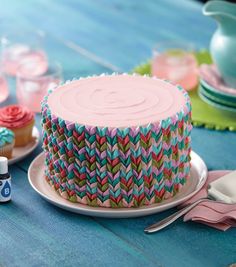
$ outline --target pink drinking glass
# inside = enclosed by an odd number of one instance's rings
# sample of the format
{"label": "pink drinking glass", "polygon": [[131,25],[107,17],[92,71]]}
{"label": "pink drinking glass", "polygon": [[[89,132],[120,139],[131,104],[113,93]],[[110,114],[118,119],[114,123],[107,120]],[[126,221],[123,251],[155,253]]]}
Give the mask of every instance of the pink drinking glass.
{"label": "pink drinking glass", "polygon": [[39,75],[45,72],[47,68],[47,56],[43,48],[43,44],[44,34],[39,31],[35,32],[23,32],[18,33],[14,32],[4,35],[1,39],[1,62],[2,70],[7,74],[11,76],[16,76],[17,70],[19,66],[23,61],[28,61],[41,63],[34,66],[35,75]]}
{"label": "pink drinking glass", "polygon": [[189,91],[193,89],[197,86],[198,82],[198,66],[197,61],[194,55],[192,46],[190,45],[174,42],[168,42],[164,43],[161,43],[156,46],[153,51],[153,56],[151,69],[152,71],[152,75],[162,79],[166,79],[169,80],[175,84],[181,85],[184,89]]}
{"label": "pink drinking glass", "polygon": [[26,106],[30,109],[35,112],[41,112],[41,102],[46,94],[47,94],[48,90],[60,84],[62,80],[62,69],[60,64],[56,62],[52,62],[48,64],[48,69],[44,74],[40,75],[34,75],[34,73],[30,74],[29,71],[32,65],[32,61],[27,61],[20,64],[17,71],[16,86],[16,92],[18,103]]}

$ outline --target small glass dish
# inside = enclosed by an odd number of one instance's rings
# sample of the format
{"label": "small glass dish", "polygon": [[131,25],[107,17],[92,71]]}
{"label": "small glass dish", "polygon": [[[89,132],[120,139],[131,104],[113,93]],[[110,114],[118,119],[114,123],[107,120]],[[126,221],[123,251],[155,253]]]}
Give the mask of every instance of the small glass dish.
{"label": "small glass dish", "polygon": [[169,80],[175,84],[181,85],[184,89],[189,91],[193,89],[197,86],[198,82],[198,66],[193,47],[189,44],[174,42],[164,42],[156,45],[156,46],[153,50],[153,56],[151,69],[152,75],[161,79],[165,79]]}
{"label": "small glass dish", "polygon": [[32,66],[32,61],[27,61],[20,64],[17,71],[16,84],[16,93],[17,99],[19,104],[27,106],[31,110],[35,112],[41,112],[41,102],[46,94],[47,94],[48,90],[58,85],[62,82],[62,70],[61,65],[57,62],[49,62],[48,67],[46,72],[40,75],[29,74],[30,67]]}

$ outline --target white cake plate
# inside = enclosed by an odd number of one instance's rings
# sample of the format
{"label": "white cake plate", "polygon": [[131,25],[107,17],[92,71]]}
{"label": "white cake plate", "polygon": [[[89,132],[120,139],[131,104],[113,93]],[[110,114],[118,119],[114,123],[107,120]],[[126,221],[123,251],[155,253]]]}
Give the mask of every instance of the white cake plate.
{"label": "white cake plate", "polygon": [[56,191],[54,191],[46,181],[44,177],[44,154],[42,153],[37,156],[31,164],[28,171],[28,179],[30,184],[35,191],[42,197],[49,202],[63,209],[76,213],[91,216],[103,217],[112,218],[120,218],[137,217],[149,215],[153,214],[169,209],[178,205],[185,201],[191,197],[199,191],[205,183],[207,178],[207,168],[204,162],[195,152],[191,152],[191,169],[190,178],[186,184],[176,196],[172,198],[159,203],[148,206],[143,206],[139,208],[123,208],[117,209],[96,207],[92,207],[82,204],[74,203],[62,198]]}
{"label": "white cake plate", "polygon": [[40,138],[39,130],[34,126],[32,134],[33,139],[32,140],[32,141],[25,146],[19,147],[14,147],[13,150],[12,158],[8,160],[8,164],[10,165],[15,163],[23,159],[31,153],[37,146],[39,144]]}

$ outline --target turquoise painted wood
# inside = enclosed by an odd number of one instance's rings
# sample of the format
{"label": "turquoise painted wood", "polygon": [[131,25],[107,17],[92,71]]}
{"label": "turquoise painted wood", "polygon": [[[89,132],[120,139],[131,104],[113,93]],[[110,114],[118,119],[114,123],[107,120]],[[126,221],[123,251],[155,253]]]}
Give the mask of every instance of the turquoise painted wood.
{"label": "turquoise painted wood", "polygon": [[[10,168],[13,178],[13,200],[10,204],[0,206],[0,266],[174,266],[216,267],[226,266],[236,261],[236,230],[232,229],[224,233],[196,223],[185,223],[178,221],[172,227],[154,235],[146,235],[143,231],[145,226],[168,215],[173,210],[147,217],[134,219],[107,219],[95,218],[77,215],[64,211],[51,205],[39,197],[27,183],[27,171],[31,161],[42,150],[39,146],[28,158],[16,164]],[[51,58],[56,59],[62,63],[64,70],[64,79],[106,72],[121,71],[128,71],[141,62],[145,61],[151,54],[151,49],[155,43],[164,39],[175,39],[193,42],[197,48],[207,47],[215,27],[214,22],[201,14],[201,4],[190,0],[151,0],[143,1],[121,0],[66,0],[55,0],[21,1],[14,0],[10,1],[0,1],[0,34],[10,25],[23,32],[29,29],[43,29],[46,33],[45,47]],[[219,132],[203,129],[194,129],[192,136],[193,149],[203,157],[210,169],[236,169],[236,134],[231,132]],[[7,103],[15,103],[15,82],[11,79],[11,96]],[[36,125],[40,128],[40,116],[37,114]]]}

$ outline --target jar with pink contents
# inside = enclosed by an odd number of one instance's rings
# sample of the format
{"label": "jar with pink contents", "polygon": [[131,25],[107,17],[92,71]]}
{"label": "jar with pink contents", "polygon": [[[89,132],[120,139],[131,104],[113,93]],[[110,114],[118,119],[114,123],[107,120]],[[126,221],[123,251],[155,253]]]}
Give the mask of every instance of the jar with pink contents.
{"label": "jar with pink contents", "polygon": [[198,68],[197,61],[195,57],[192,49],[186,45],[179,43],[161,43],[156,46],[153,51],[152,70],[152,75],[162,79],[166,79],[169,80],[175,84],[179,84],[186,90],[192,90],[197,86],[198,82]]}

